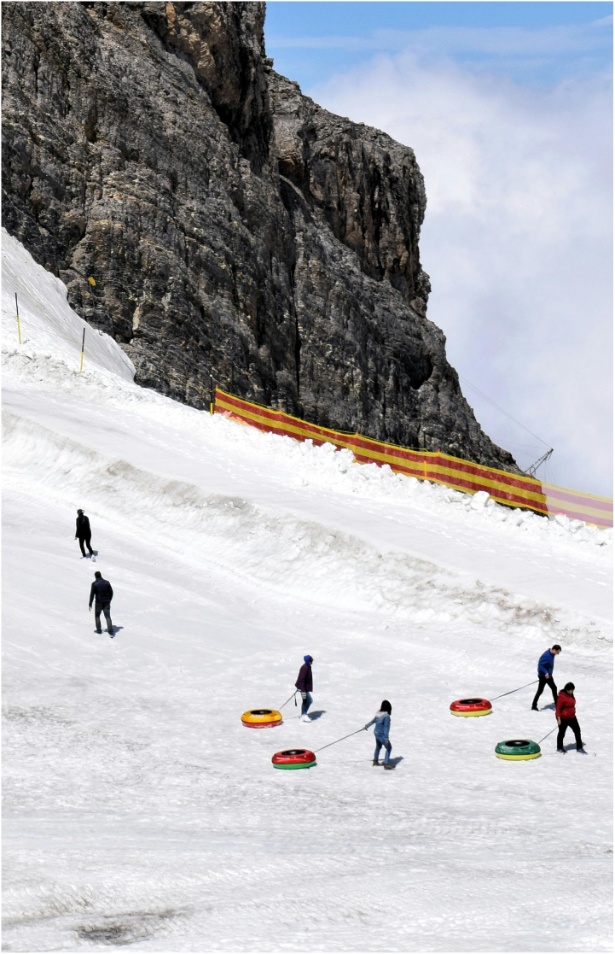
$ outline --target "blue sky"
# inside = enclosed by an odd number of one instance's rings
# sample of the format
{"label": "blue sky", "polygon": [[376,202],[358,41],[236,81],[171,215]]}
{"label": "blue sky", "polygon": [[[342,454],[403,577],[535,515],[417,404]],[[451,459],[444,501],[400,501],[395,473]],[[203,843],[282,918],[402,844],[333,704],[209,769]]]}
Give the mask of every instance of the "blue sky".
{"label": "blue sky", "polygon": [[613,4],[600,2],[425,2],[295,2],[275,0],[267,3],[266,38],[268,53],[275,58],[275,68],[284,75],[292,74],[302,87],[320,81],[325,77],[360,64],[368,53],[391,52],[412,45],[430,55],[448,54],[476,69],[491,68],[528,83],[548,83],[570,74],[607,67],[610,62],[612,48],[610,20]]}
{"label": "blue sky", "polygon": [[285,2],[268,2],[265,29],[267,51],[277,71],[300,83],[303,92],[329,111],[380,129],[414,150],[425,180],[428,202],[420,243],[422,264],[433,282],[427,316],[445,332],[448,358],[460,375],[465,394],[486,432],[526,468],[549,447],[556,448],[548,468],[538,473],[545,481],[611,497],[612,493],[612,181],[612,4],[585,2]]}

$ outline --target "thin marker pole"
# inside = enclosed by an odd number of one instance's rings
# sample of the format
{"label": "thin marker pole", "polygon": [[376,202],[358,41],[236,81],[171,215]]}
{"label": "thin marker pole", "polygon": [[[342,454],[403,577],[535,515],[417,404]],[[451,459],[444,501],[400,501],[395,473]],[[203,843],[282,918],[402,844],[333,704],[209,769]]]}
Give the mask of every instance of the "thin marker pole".
{"label": "thin marker pole", "polygon": [[83,369],[84,356],[85,344],[85,327],[83,330],[82,345],[80,358],[80,362],[79,373],[81,373]]}
{"label": "thin marker pole", "polygon": [[20,325],[20,320],[18,308],[18,300],[17,293],[15,293],[16,311],[16,317],[18,337],[18,342],[21,346],[22,343]]}

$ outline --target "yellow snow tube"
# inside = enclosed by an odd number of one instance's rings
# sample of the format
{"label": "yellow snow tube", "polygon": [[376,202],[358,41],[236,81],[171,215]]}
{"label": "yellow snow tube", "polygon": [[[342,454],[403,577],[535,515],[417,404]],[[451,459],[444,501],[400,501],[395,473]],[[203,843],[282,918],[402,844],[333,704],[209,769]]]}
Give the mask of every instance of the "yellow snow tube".
{"label": "yellow snow tube", "polygon": [[260,709],[256,710],[248,710],[242,714],[241,719],[244,726],[252,728],[263,728],[276,726],[282,723],[282,715],[278,710],[266,709]]}

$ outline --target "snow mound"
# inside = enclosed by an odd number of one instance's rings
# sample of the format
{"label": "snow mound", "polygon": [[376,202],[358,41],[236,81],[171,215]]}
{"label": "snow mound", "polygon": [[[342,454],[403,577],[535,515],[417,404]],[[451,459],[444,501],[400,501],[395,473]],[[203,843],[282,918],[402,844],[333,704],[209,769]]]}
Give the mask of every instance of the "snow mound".
{"label": "snow mound", "polygon": [[[83,333],[85,329],[85,367],[98,369],[130,382],[134,377],[134,366],[115,341],[109,336],[92,328],[68,306],[66,286],[57,278],[36,263],[24,247],[2,228],[2,348],[5,361],[5,380],[11,375],[11,364],[15,361],[19,367],[17,373],[27,385],[29,376],[40,379],[41,369],[47,368],[51,375],[56,376],[60,368],[63,375],[79,372]],[[15,293],[18,300],[22,345],[18,344]]]}

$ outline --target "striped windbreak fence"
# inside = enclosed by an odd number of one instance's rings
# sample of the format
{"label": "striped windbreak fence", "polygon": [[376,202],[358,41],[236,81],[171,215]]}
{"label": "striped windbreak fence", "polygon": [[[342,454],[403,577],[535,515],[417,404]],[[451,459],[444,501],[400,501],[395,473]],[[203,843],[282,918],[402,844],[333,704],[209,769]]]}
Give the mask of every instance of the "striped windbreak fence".
{"label": "striped windbreak fence", "polygon": [[613,526],[613,499],[588,494],[548,484],[543,484],[543,490],[545,494],[548,512],[551,517],[561,513],[572,519],[577,519],[604,528]]}
{"label": "striped windbreak fence", "polygon": [[273,410],[237,397],[216,388],[214,408],[215,412],[267,432],[302,440],[310,440],[316,444],[330,443],[337,447],[350,449],[358,462],[365,463],[388,464],[392,470],[423,480],[441,484],[466,493],[487,492],[494,500],[507,506],[528,509],[547,516],[560,514],[602,527],[612,527],[612,500],[544,484],[534,477],[519,475],[469,462],[440,452],[417,451],[378,441],[356,434],[350,434],[315,425],[278,410]]}

